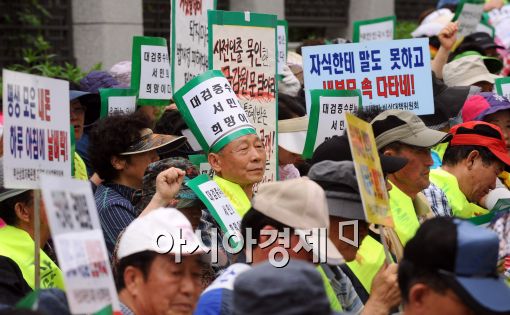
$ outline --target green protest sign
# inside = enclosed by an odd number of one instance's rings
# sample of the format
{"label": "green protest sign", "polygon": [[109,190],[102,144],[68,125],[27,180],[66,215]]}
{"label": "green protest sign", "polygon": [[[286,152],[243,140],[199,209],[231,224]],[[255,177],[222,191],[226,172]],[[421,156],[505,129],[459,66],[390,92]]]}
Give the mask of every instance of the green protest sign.
{"label": "green protest sign", "polygon": [[453,21],[458,21],[458,31],[457,35],[459,39],[460,39],[475,32],[480,22],[482,15],[484,11],[483,7],[485,2],[484,0],[460,0],[457,7]]}
{"label": "green protest sign", "polygon": [[132,89],[112,88],[106,89],[99,89],[100,96],[101,100],[101,108],[100,117],[102,118],[113,115],[122,114],[127,114],[135,112],[136,108],[136,90]]}
{"label": "green protest sign", "polygon": [[[230,236],[236,235],[239,236],[240,234],[241,218],[236,211],[220,187],[206,175],[202,174],[185,184],[192,189],[206,206],[223,231]],[[230,245],[235,248],[243,242],[237,242],[234,238],[230,237],[229,240]]]}
{"label": "green protest sign", "polygon": [[194,77],[208,70],[208,30],[207,11],[216,9],[216,0],[201,0],[199,5],[194,5],[194,1],[182,1],[172,0],[171,3],[171,52],[172,60],[171,65],[172,69],[171,74],[171,81],[174,94]]}
{"label": "green protest sign", "polygon": [[288,24],[286,20],[277,20],[277,40],[278,58],[277,62],[278,66],[278,74],[283,74],[283,66],[287,63],[288,41]]}
{"label": "green protest sign", "polygon": [[356,90],[311,90],[311,98],[312,102],[309,115],[309,119],[308,130],[303,155],[305,159],[311,158],[316,148],[322,143],[335,135],[342,135],[345,131],[345,114],[348,112],[354,112],[361,108],[362,104],[360,91]]}
{"label": "green protest sign", "polygon": [[369,41],[390,40],[394,39],[396,20],[396,16],[388,16],[379,18],[367,20],[354,21],[353,26],[353,42],[365,42]]}
{"label": "green protest sign", "polygon": [[266,149],[266,157],[267,161],[265,173],[262,182],[274,181],[278,179],[277,108],[277,99],[278,83],[276,78],[277,72],[277,15],[242,12],[229,12],[216,10],[208,12],[209,30],[209,68],[222,71],[232,87],[249,119],[255,128]]}
{"label": "green protest sign", "polygon": [[504,96],[508,98],[510,97],[510,77],[503,77],[505,78],[501,78],[495,79],[495,85],[497,93],[498,94],[502,96]]}
{"label": "green protest sign", "polygon": [[137,105],[163,106],[168,105],[172,95],[171,90],[170,65],[166,38],[152,37],[133,36],[132,57],[132,65],[131,88],[137,90]]}
{"label": "green protest sign", "polygon": [[189,82],[175,94],[174,99],[179,110],[183,118],[201,146],[206,153],[213,152],[217,152],[230,142],[242,136],[257,133],[249,121],[247,116],[228,81],[220,70],[209,70],[203,74],[194,78]]}

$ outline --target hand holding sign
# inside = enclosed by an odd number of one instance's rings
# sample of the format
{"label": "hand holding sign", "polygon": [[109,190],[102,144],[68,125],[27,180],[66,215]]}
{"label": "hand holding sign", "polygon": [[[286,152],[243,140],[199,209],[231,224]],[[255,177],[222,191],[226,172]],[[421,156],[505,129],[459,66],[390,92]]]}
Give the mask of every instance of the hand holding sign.
{"label": "hand holding sign", "polygon": [[452,49],[457,40],[458,24],[458,22],[451,22],[445,26],[438,35],[438,38],[442,47],[449,51]]}

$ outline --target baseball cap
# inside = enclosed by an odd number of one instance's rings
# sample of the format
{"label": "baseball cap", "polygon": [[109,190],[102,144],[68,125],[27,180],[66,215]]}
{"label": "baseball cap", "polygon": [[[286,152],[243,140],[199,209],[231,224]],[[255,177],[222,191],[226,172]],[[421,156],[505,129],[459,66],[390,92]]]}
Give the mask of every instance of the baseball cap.
{"label": "baseball cap", "polygon": [[353,161],[330,161],[326,160],[313,165],[309,170],[308,177],[320,185],[324,189],[329,209],[329,215],[348,219],[359,220],[366,220],[360,195]]}
{"label": "baseball cap", "polygon": [[474,310],[476,314],[510,314],[510,289],[502,279],[498,277],[497,269],[499,242],[497,234],[487,229],[476,226],[466,221],[444,217],[438,217],[426,221],[421,225],[416,234],[407,244],[404,250],[403,264],[410,264],[419,269],[436,272],[447,281],[450,287],[469,308]]}
{"label": "baseball cap", "polygon": [[98,93],[92,93],[84,91],[74,90],[69,90],[69,101],[71,102],[74,100],[78,99],[81,105],[86,108],[85,114],[84,125],[87,126],[92,124],[99,119],[100,115],[100,110],[101,104],[100,97]]}
{"label": "baseball cap", "polygon": [[148,251],[153,251],[162,254],[170,253],[176,255],[195,255],[208,253],[210,249],[202,244],[202,241],[196,236],[188,219],[179,210],[172,208],[159,208],[144,215],[140,216],[131,222],[121,235],[116,253],[117,259],[121,259],[128,256],[141,252]]}
{"label": "baseball cap", "polygon": [[506,49],[502,46],[496,44],[493,37],[487,33],[483,32],[475,32],[464,37],[461,43],[457,49],[459,51],[476,50],[497,49]]}
{"label": "baseball cap", "polygon": [[306,139],[308,124],[308,117],[306,116],[301,117],[283,120],[278,120],[278,145],[284,149],[292,153],[301,155],[303,152]]}
{"label": "baseball cap", "polygon": [[505,97],[492,92],[482,92],[467,99],[462,109],[462,118],[464,122],[472,121],[477,120],[483,120],[485,116],[495,113],[502,110],[506,110],[510,109],[510,101]]}
{"label": "baseball cap", "polygon": [[[449,131],[453,136],[448,146],[481,146],[486,148],[492,152],[501,162],[505,164],[505,170],[510,172],[510,156],[507,151],[506,143],[499,127],[489,123],[481,121],[470,121],[455,126]],[[494,132],[498,133],[499,137],[494,137]]]}
{"label": "baseball cap", "polygon": [[444,132],[438,131],[428,128],[420,118],[410,111],[392,110],[386,110],[374,118],[371,123],[374,133],[376,143],[378,150],[389,144],[397,141],[406,144],[418,147],[429,148],[439,143],[445,142],[450,139],[450,135]]}
{"label": "baseball cap", "polygon": [[143,211],[149,203],[156,192],[156,179],[159,174],[169,168],[175,167],[185,171],[186,175],[185,174],[183,185],[181,185],[179,191],[170,203],[170,206],[175,207],[179,209],[197,206],[202,204],[197,196],[192,189],[185,185],[187,182],[199,175],[199,172],[195,166],[187,159],[180,157],[172,157],[166,159],[160,160],[150,164],[145,171],[142,187],[140,194],[140,201],[137,203],[136,208]]}
{"label": "baseball cap", "polygon": [[494,84],[496,78],[500,78],[501,76],[490,73],[480,56],[474,55],[466,56],[450,62],[443,67],[443,79],[446,85],[451,86],[469,86],[481,81],[485,81]]}
{"label": "baseball cap", "polygon": [[290,260],[288,265],[283,268],[276,268],[268,262],[260,264],[236,277],[234,284],[233,297],[233,314],[240,315],[278,314],[282,315],[329,314],[337,314],[332,310],[326,293],[321,275],[312,264],[299,260]]}
{"label": "baseball cap", "polygon": [[177,136],[161,134],[156,134],[149,128],[143,128],[140,133],[140,137],[136,140],[128,147],[127,151],[119,154],[122,155],[131,155],[135,154],[142,153],[164,147],[165,146],[173,146],[170,148],[165,147],[165,151],[174,150],[182,146],[186,141],[186,137],[182,136]]}
{"label": "baseball cap", "polygon": [[457,119],[467,98],[476,94],[482,90],[476,86],[465,86],[449,87],[441,80],[436,77],[434,73],[432,73],[432,77],[434,98],[434,114],[422,115],[419,116],[428,128],[439,130],[450,126],[451,121]]}
{"label": "baseball cap", "polygon": [[[267,183],[260,185],[258,192],[252,200],[252,207],[264,215],[288,226],[294,229],[303,241],[313,247],[312,253],[316,259],[329,264],[337,265],[344,262],[343,257],[328,236],[320,233],[316,235],[320,244],[310,244],[304,234],[314,234],[315,229],[322,228],[329,230],[329,218],[328,205],[325,196],[325,192],[318,184],[306,177],[302,177],[284,181]],[[325,245],[325,250],[320,248]]]}
{"label": "baseball cap", "polygon": [[503,66],[503,64],[501,60],[497,58],[493,57],[485,56],[480,53],[477,51],[472,50],[468,50],[461,53],[454,57],[453,60],[456,60],[463,57],[470,56],[479,56],[482,60],[489,71],[490,72],[494,74],[498,73],[502,70]]}
{"label": "baseball cap", "polygon": [[[313,154],[311,162],[312,165],[326,160],[335,161],[352,161],[352,155],[347,135],[345,134],[341,136],[334,136],[321,144],[317,147]],[[389,174],[393,173],[401,169],[406,165],[408,161],[406,158],[393,156],[380,155],[381,166],[384,173]]]}

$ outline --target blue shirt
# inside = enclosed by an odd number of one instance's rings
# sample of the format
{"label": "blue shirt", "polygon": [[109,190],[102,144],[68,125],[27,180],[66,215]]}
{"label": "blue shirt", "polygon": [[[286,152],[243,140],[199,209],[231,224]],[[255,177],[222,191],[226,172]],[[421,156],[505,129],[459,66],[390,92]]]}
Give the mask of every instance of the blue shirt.
{"label": "blue shirt", "polygon": [[121,232],[138,216],[138,212],[133,205],[132,201],[136,190],[132,188],[123,185],[112,183],[104,183],[98,186],[94,196],[102,229],[110,258],[111,258],[114,250],[117,239]]}

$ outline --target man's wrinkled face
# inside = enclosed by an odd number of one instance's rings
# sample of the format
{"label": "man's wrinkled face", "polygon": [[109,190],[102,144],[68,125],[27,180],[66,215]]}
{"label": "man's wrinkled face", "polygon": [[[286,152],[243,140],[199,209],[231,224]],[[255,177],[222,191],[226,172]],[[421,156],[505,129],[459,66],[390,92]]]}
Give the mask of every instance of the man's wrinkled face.
{"label": "man's wrinkled face", "polygon": [[388,175],[388,178],[401,190],[407,193],[416,194],[429,186],[430,183],[429,178],[430,168],[433,164],[430,149],[407,145],[403,145],[398,151],[390,150],[385,151],[384,154],[407,158],[408,162],[405,167],[395,173]]}
{"label": "man's wrinkled face", "polygon": [[507,150],[510,154],[510,110],[502,110],[488,115],[483,118],[484,121],[498,126],[501,130],[504,137],[506,144]]}
{"label": "man's wrinkled face", "polygon": [[201,275],[202,267],[199,255],[187,256],[183,257],[181,263],[175,263],[175,257],[171,255],[158,255],[151,264],[149,272],[145,280],[139,284],[136,309],[140,314],[149,315],[191,315],[197,303],[202,290]]}
{"label": "man's wrinkled face", "polygon": [[215,172],[223,178],[240,185],[248,185],[257,183],[261,181],[265,171],[266,157],[266,153],[264,145],[257,135],[251,134],[239,138],[229,143],[218,153],[209,153],[209,161]]}
{"label": "man's wrinkled face", "polygon": [[469,175],[465,181],[459,183],[459,187],[469,201],[476,203],[484,196],[488,194],[490,190],[495,188],[495,185],[498,175],[504,170],[502,162],[494,161],[491,163],[483,163],[481,157],[477,157],[468,171],[469,171]]}

